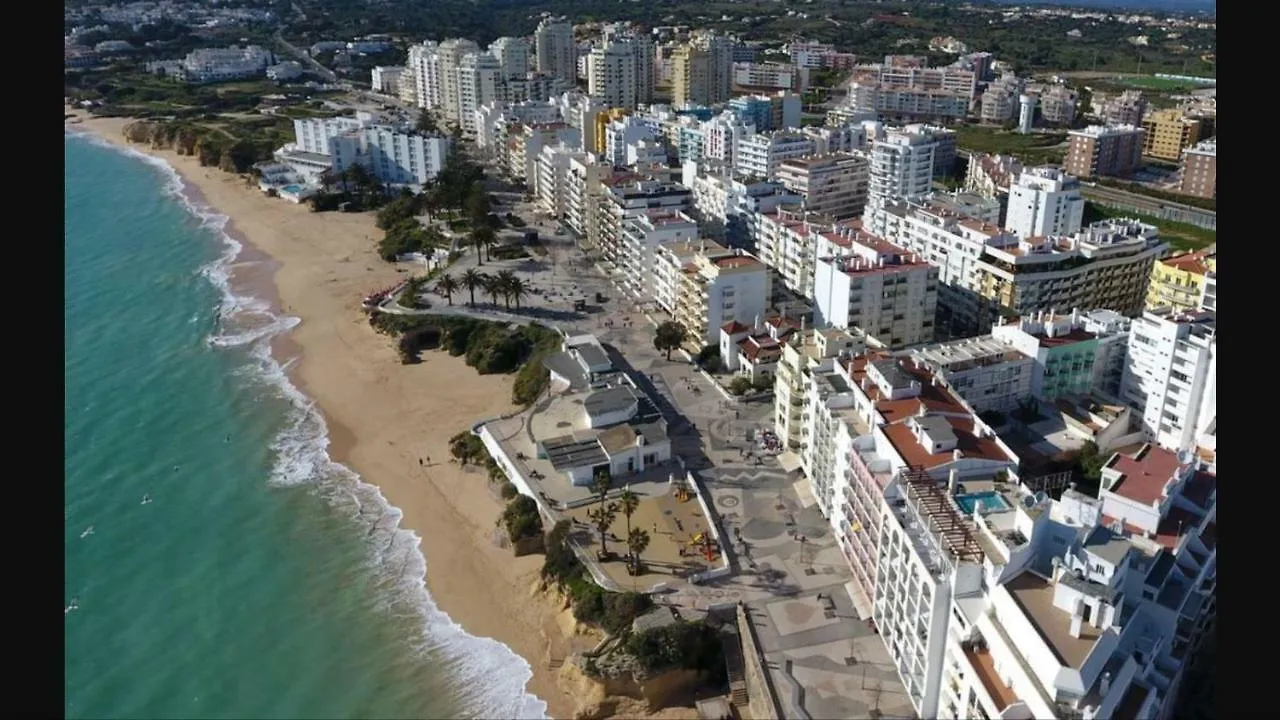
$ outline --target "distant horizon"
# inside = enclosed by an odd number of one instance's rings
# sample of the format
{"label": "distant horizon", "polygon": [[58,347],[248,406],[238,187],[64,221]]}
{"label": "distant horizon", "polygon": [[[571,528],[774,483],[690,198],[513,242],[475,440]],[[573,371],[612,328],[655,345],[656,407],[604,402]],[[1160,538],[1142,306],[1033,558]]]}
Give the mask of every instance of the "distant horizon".
{"label": "distant horizon", "polygon": [[1076,7],[1105,10],[1160,10],[1174,12],[1191,12],[1216,11],[1216,0],[979,0],[979,2],[1008,5],[1050,5],[1068,7]]}

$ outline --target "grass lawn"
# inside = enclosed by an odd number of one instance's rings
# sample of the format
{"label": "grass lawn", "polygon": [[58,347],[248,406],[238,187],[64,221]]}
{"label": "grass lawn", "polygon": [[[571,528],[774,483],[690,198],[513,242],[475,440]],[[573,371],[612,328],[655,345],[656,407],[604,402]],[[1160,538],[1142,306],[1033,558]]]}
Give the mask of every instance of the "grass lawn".
{"label": "grass lawn", "polygon": [[1173,250],[1181,252],[1198,250],[1216,243],[1216,231],[1185,223],[1171,221],[1128,211],[1102,206],[1086,200],[1084,222],[1091,223],[1102,219],[1120,217],[1133,218],[1159,228],[1160,237],[1168,243]]}
{"label": "grass lawn", "polygon": [[1165,78],[1160,78],[1153,76],[1132,76],[1119,79],[1118,84],[1136,88],[1169,92],[1176,92],[1194,89],[1212,87],[1206,84],[1199,84]]}
{"label": "grass lawn", "polygon": [[1056,147],[1066,139],[1065,133],[1028,134],[1024,135],[994,127],[971,125],[962,125],[955,128],[957,132],[957,146],[962,149],[971,151],[1015,156],[1032,163],[1060,161],[1066,149]]}

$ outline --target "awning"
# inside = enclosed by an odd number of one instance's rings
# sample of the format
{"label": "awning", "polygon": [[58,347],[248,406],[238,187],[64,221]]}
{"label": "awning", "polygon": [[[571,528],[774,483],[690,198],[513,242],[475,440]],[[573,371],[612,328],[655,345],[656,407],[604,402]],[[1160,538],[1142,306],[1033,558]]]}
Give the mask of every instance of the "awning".
{"label": "awning", "polygon": [[860,620],[865,621],[871,619],[872,615],[872,603],[857,585],[855,581],[851,580],[845,584],[845,588],[852,601],[855,610]]}
{"label": "awning", "polygon": [[791,472],[798,470],[800,467],[800,456],[792,451],[788,450],[781,453],[777,456],[777,460],[784,471]]}
{"label": "awning", "polygon": [[802,507],[807,508],[811,507],[817,504],[817,500],[813,493],[808,479],[802,477],[793,484],[793,486],[799,498]]}

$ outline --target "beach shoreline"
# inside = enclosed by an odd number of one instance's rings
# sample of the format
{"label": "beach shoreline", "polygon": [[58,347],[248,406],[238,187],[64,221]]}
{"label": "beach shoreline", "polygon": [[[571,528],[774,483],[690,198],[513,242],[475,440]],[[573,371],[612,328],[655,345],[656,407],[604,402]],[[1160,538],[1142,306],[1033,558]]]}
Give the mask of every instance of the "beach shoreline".
{"label": "beach shoreline", "polygon": [[372,331],[360,307],[361,296],[404,279],[404,273],[375,255],[377,235],[372,213],[312,213],[308,207],[269,197],[239,176],[200,166],[195,158],[126,142],[121,131],[132,118],[94,118],[68,107],[64,126],[89,133],[106,142],[161,159],[177,171],[194,197],[229,219],[225,232],[245,247],[228,269],[233,287],[270,303],[275,314],[299,318],[298,326],[271,339],[271,351],[297,389],[314,401],[328,428],[328,457],[359,474],[362,481],[378,488],[390,506],[401,510],[400,528],[416,533],[428,566],[426,585],[435,604],[470,635],[497,640],[526,660],[533,674],[524,689],[545,702],[551,718],[573,717],[578,705],[560,686],[548,658],[566,656],[571,642],[560,629],[561,606],[548,596],[535,593],[542,556],[515,557],[495,541],[495,522],[503,506],[481,471],[466,472],[448,460],[448,439],[482,420],[510,412],[511,376],[480,376],[459,358],[429,351],[418,365],[402,366],[391,340]]}

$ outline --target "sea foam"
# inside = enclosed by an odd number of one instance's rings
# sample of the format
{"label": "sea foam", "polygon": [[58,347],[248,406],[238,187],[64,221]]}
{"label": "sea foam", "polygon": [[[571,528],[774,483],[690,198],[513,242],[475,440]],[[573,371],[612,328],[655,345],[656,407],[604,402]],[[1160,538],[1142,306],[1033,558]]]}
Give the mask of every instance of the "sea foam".
{"label": "sea foam", "polygon": [[427,565],[417,533],[399,526],[403,513],[388,502],[376,486],[363,482],[358,474],[328,457],[329,437],[325,421],[313,402],[291,382],[285,370],[293,361],[282,364],[271,355],[270,339],[297,327],[300,318],[275,313],[267,300],[234,292],[231,282],[233,267],[244,246],[227,232],[229,218],[190,196],[180,175],[167,161],[133,149],[117,146],[91,134],[67,130],[94,143],[133,157],[162,170],[166,177],[165,191],[179,201],[200,224],[219,237],[223,248],[221,255],[199,271],[219,292],[219,323],[206,339],[211,348],[244,348],[250,360],[247,372],[279,394],[290,406],[286,425],[271,445],[275,458],[269,482],[278,487],[311,487],[336,506],[347,509],[367,530],[368,561],[385,592],[383,597],[388,609],[408,607],[422,620],[422,632],[411,640],[413,646],[444,665],[475,717],[547,718],[545,702],[525,690],[533,672],[528,662],[498,640],[470,635],[438,607],[426,588]]}

